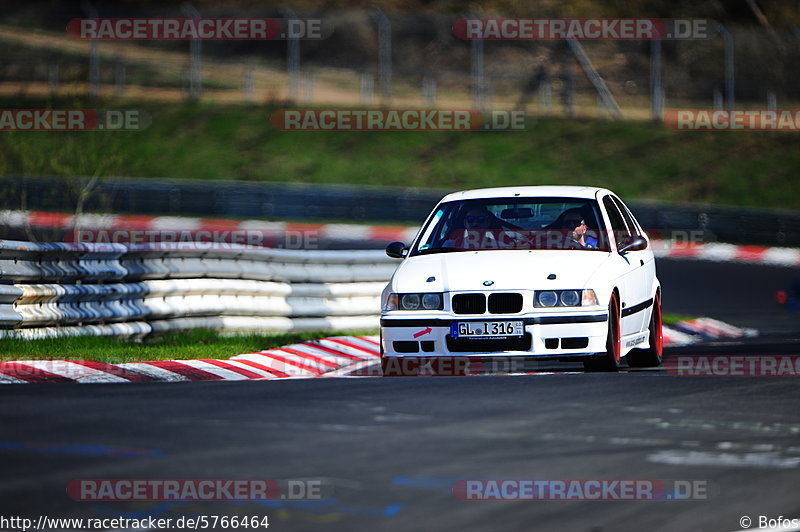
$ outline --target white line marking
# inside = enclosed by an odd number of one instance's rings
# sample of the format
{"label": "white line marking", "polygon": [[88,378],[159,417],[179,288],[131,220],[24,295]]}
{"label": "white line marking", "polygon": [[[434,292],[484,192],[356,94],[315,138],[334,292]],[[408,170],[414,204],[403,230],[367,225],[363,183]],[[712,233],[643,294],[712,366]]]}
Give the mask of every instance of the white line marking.
{"label": "white line marking", "polygon": [[784,457],[775,452],[763,453],[735,453],[704,451],[692,451],[673,449],[675,450],[665,450],[650,454],[645,458],[650,462],[682,466],[711,466],[734,467],[748,467],[778,469],[794,469],[800,465],[800,457]]}

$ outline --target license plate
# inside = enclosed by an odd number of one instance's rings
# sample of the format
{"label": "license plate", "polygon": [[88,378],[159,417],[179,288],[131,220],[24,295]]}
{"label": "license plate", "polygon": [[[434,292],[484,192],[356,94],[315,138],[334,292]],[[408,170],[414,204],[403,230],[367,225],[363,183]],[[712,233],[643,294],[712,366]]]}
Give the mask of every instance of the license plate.
{"label": "license plate", "polygon": [[469,322],[453,322],[451,325],[451,336],[454,338],[470,338],[522,336],[524,333],[523,321],[471,321]]}

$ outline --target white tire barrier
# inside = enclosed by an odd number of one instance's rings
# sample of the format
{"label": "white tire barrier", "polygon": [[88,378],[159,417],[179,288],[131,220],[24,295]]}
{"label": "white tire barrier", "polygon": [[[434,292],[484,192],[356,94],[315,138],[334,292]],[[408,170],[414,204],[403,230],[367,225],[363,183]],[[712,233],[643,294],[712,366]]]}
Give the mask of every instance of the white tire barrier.
{"label": "white tire barrier", "polygon": [[378,323],[380,293],[397,265],[381,251],[311,251],[281,250],[222,244],[160,244],[127,247],[117,244],[77,244],[0,241],[0,283],[0,322],[0,335],[27,338],[56,336],[101,335],[136,337],[172,330],[206,327],[238,332],[376,328]]}

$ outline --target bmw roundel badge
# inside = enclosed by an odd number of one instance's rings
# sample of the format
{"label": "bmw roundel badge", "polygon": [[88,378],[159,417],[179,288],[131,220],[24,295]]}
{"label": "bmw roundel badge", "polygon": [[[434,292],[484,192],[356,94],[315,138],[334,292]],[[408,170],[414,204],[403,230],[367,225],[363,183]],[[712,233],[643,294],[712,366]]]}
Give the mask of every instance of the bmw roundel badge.
{"label": "bmw roundel badge", "polygon": [[494,281],[488,280],[486,281],[484,281],[483,284],[485,286],[492,286],[494,283]]}

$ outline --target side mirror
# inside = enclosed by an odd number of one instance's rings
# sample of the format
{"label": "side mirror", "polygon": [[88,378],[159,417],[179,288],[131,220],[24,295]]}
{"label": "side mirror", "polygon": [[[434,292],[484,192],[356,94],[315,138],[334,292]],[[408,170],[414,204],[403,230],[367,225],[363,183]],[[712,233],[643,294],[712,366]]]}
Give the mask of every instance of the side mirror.
{"label": "side mirror", "polygon": [[388,244],[385,251],[387,255],[392,258],[398,258],[400,259],[405,258],[408,252],[408,248],[403,242],[395,241]]}
{"label": "side mirror", "polygon": [[620,254],[632,251],[639,251],[643,250],[647,248],[647,240],[643,236],[639,235],[634,235],[634,236],[623,238],[619,243],[619,248],[618,250]]}

